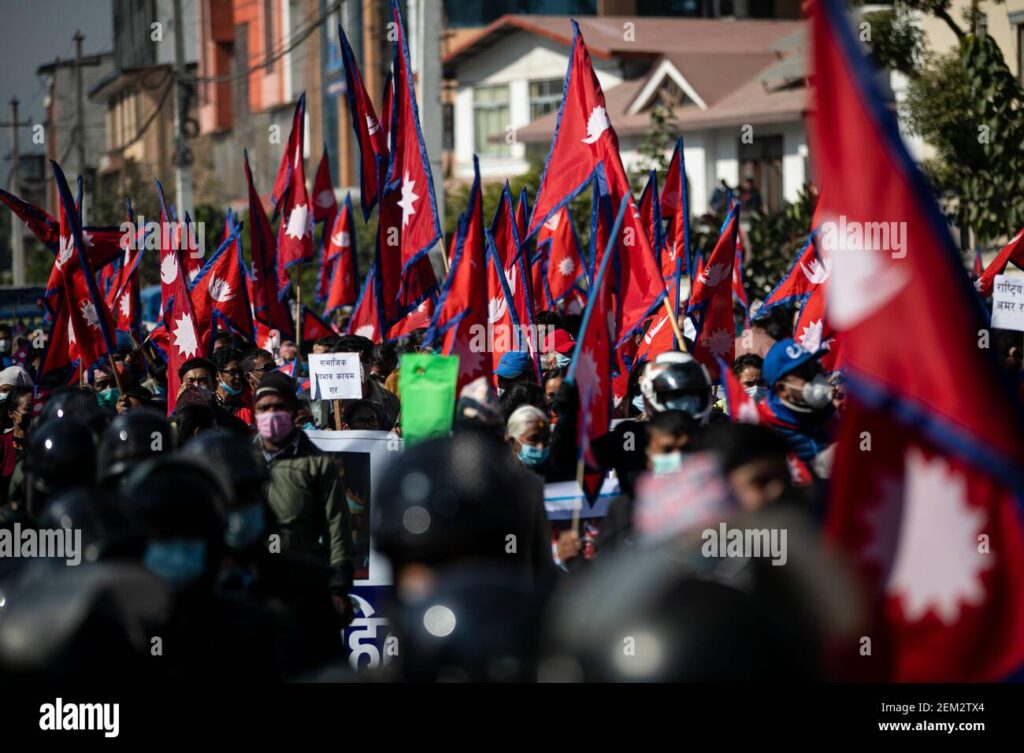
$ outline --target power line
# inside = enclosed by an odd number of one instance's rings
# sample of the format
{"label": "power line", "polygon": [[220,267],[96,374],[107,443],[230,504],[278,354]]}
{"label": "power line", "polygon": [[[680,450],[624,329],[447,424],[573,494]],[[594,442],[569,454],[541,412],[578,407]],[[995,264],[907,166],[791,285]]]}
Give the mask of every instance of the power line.
{"label": "power line", "polygon": [[260,63],[244,70],[220,76],[208,77],[185,75],[180,75],[180,80],[190,83],[199,84],[209,84],[224,83],[241,79],[270,66],[279,59],[290,52],[301,44],[315,31],[326,22],[329,16],[341,8],[341,0],[336,0],[327,6],[313,21],[309,22],[309,26],[296,34],[292,38],[284,47],[269,55]]}

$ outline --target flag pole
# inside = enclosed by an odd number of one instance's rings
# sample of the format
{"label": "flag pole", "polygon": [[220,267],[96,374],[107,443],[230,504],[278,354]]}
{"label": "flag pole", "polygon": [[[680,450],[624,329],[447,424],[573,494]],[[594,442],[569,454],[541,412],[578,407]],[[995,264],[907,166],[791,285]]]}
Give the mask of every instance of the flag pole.
{"label": "flag pole", "polygon": [[301,362],[301,355],[302,335],[301,328],[302,320],[301,283],[301,270],[293,280],[296,291],[296,300],[294,310],[294,315],[296,338],[296,354],[295,359]]}
{"label": "flag pole", "polygon": [[663,301],[668,317],[681,351],[687,352],[685,341],[672,305],[666,296]]}

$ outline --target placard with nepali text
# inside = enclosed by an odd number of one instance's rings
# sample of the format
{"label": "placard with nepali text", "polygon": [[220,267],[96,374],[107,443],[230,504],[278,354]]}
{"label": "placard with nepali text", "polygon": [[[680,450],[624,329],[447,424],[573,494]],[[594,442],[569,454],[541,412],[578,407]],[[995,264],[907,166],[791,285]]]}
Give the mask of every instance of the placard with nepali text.
{"label": "placard with nepali text", "polygon": [[309,359],[311,400],[341,400],[360,399],[362,395],[362,382],[360,370],[359,353],[330,353],[326,354],[310,354]]}
{"label": "placard with nepali text", "polygon": [[1012,277],[1005,275],[996,275],[994,284],[992,316],[991,323],[993,328],[1024,331],[1024,277]]}

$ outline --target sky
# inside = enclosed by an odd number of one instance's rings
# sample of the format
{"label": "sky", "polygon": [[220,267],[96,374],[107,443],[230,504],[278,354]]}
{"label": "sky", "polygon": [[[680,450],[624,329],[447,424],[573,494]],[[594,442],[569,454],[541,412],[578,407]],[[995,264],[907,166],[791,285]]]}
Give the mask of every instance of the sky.
{"label": "sky", "polygon": [[[83,55],[112,51],[113,39],[112,0],[0,0],[0,121],[10,120],[10,99],[15,96],[19,99],[19,120],[31,119],[33,123],[43,123],[45,87],[43,78],[35,73],[40,65],[52,62],[58,57],[69,59],[74,57],[73,34],[80,29],[84,35]],[[1,170],[5,185],[9,168],[10,128],[2,128],[0,134],[0,154],[4,160]],[[43,151],[42,145],[32,145],[28,129],[20,129],[19,148],[23,154]]]}

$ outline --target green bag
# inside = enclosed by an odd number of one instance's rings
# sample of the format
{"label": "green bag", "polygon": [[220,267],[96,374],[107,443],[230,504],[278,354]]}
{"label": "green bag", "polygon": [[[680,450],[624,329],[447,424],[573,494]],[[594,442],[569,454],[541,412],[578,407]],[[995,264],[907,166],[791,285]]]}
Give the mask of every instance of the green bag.
{"label": "green bag", "polygon": [[452,427],[459,367],[458,356],[441,356],[425,353],[407,353],[400,356],[399,390],[401,401],[401,415],[400,420],[403,439],[407,446],[436,435],[448,434]]}

